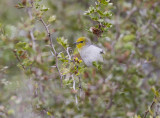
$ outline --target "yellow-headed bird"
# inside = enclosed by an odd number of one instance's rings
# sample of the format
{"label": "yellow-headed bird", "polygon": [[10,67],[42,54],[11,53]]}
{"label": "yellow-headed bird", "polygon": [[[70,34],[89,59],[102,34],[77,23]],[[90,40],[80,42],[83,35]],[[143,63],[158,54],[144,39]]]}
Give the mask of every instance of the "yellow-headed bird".
{"label": "yellow-headed bird", "polygon": [[93,62],[103,62],[103,57],[102,55],[104,52],[102,49],[92,44],[88,38],[84,37],[79,37],[81,38],[78,38],[76,42],[75,41],[76,47],[77,47],[81,57],[84,62],[87,66],[92,66],[93,64]]}

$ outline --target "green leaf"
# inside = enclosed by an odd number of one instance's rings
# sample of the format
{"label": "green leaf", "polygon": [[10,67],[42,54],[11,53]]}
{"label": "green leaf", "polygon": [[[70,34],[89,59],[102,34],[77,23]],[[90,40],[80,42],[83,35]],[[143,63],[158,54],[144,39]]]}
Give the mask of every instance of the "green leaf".
{"label": "green leaf", "polygon": [[154,114],[150,107],[148,107],[148,110],[151,115],[153,115]]}
{"label": "green leaf", "polygon": [[21,50],[31,51],[32,49],[29,45],[28,43],[24,42],[18,42],[15,46],[16,49]]}
{"label": "green leaf", "polygon": [[130,50],[130,51],[134,49],[134,45],[132,43],[128,42],[129,43],[125,43],[123,47],[124,50]]}
{"label": "green leaf", "polygon": [[34,33],[34,37],[35,36],[37,40],[41,40],[46,37],[46,33],[44,32],[35,31]]}
{"label": "green leaf", "polygon": [[54,15],[52,16],[50,16],[48,20],[48,22],[54,22],[56,20],[56,16]]}
{"label": "green leaf", "polygon": [[92,20],[97,21],[98,21],[98,17],[91,17]]}
{"label": "green leaf", "polygon": [[114,66],[113,71],[113,73],[118,75],[119,74],[120,75],[124,73],[122,68],[117,66]]}
{"label": "green leaf", "polygon": [[90,12],[86,11],[85,10],[84,15],[90,15]]}
{"label": "green leaf", "polygon": [[110,0],[99,0],[97,1],[104,5],[108,5]]}
{"label": "green leaf", "polygon": [[104,19],[98,19],[99,22],[104,22]]}
{"label": "green leaf", "polygon": [[25,48],[25,47],[27,43],[25,42],[18,42],[15,47],[16,49],[20,49],[21,47],[21,49]]}
{"label": "green leaf", "polygon": [[41,10],[42,11],[48,11],[50,9],[46,7],[47,6],[42,5]]}
{"label": "green leaf", "polygon": [[36,3],[34,4],[36,9],[38,9],[40,6],[40,4]]}
{"label": "green leaf", "polygon": [[22,65],[26,66],[30,66],[32,63],[33,62],[28,59],[24,59],[22,63]]}
{"label": "green leaf", "polygon": [[113,14],[109,11],[106,11],[102,14],[107,17],[111,17],[112,15]]}
{"label": "green leaf", "polygon": [[125,42],[129,42],[130,41],[135,40],[136,36],[133,34],[127,34],[129,35],[125,35],[122,40]]}
{"label": "green leaf", "polygon": [[98,10],[97,11],[102,17],[104,15],[102,11]]}
{"label": "green leaf", "polygon": [[12,115],[16,113],[15,112],[13,109],[9,109],[11,110],[8,110],[8,115]]}
{"label": "green leaf", "polygon": [[141,116],[140,115],[136,115],[132,118],[141,118]]}
{"label": "green leaf", "polygon": [[92,6],[88,8],[90,9],[88,11],[91,13],[95,12],[97,10]]}
{"label": "green leaf", "polygon": [[98,63],[95,61],[92,62],[92,63],[94,67],[95,67],[99,70],[103,69],[102,68],[102,66]]}
{"label": "green leaf", "polygon": [[58,39],[57,37],[57,42],[65,48],[69,47],[68,46],[68,44],[67,39],[66,39],[63,37],[59,37]]}
{"label": "green leaf", "polygon": [[68,62],[70,60],[67,60],[67,56],[66,58],[63,52],[62,52],[60,53],[59,53],[57,57],[58,57],[60,61],[64,62]]}
{"label": "green leaf", "polygon": [[25,7],[24,6],[22,3],[17,3],[19,4],[15,6],[20,9]]}
{"label": "green leaf", "polygon": [[159,90],[158,92],[154,86],[151,88],[151,89],[156,97],[160,97]]}

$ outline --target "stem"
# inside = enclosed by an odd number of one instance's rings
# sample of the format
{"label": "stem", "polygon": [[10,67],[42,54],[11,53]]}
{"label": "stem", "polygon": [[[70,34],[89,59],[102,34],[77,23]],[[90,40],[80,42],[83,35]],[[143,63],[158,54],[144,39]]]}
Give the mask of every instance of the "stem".
{"label": "stem", "polygon": [[[76,91],[76,89],[75,84],[76,84],[73,74],[71,76],[73,80],[73,90]],[[75,94],[75,99],[76,104],[77,106],[78,102],[77,94]]]}
{"label": "stem", "polygon": [[[150,109],[152,109],[153,105],[154,107],[155,101],[153,100],[150,106]],[[146,118],[149,111],[150,110],[147,110],[144,115],[143,118]],[[156,96],[154,96],[154,99],[156,99]],[[157,91],[160,92],[160,89]]]}
{"label": "stem", "polygon": [[47,25],[41,17],[40,16],[40,20],[45,28],[46,31],[49,39],[50,43],[51,50],[54,54],[56,62],[56,65],[55,65],[58,71],[60,77],[61,83],[61,87],[63,87],[62,79],[63,75],[62,75],[58,66],[58,59],[56,50],[55,50],[51,36],[51,34],[47,26]]}
{"label": "stem", "polygon": [[81,80],[80,76],[78,76],[79,80],[79,84],[80,94],[80,98],[82,95],[82,89]]}
{"label": "stem", "polygon": [[[30,33],[30,34],[32,42],[33,50],[36,51],[36,45],[35,38],[33,34],[33,28],[29,31]],[[33,1],[29,0],[29,2],[32,6],[32,7],[28,7],[27,10],[27,12],[29,16],[30,20],[32,20],[33,16],[32,17],[32,13]]]}

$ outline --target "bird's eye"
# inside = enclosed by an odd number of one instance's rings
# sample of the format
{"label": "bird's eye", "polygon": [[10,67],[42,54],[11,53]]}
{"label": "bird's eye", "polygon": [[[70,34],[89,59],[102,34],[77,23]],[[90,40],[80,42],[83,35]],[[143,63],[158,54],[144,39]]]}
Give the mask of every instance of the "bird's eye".
{"label": "bird's eye", "polygon": [[80,41],[80,43],[83,43],[83,41]]}

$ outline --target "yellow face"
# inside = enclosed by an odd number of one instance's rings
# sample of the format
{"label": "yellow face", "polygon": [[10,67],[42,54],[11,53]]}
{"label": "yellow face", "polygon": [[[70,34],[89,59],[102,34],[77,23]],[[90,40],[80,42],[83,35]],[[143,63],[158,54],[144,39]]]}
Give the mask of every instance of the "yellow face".
{"label": "yellow face", "polygon": [[86,45],[86,38],[85,37],[81,37],[77,39],[76,43],[76,47],[79,49],[80,49],[84,46]]}

